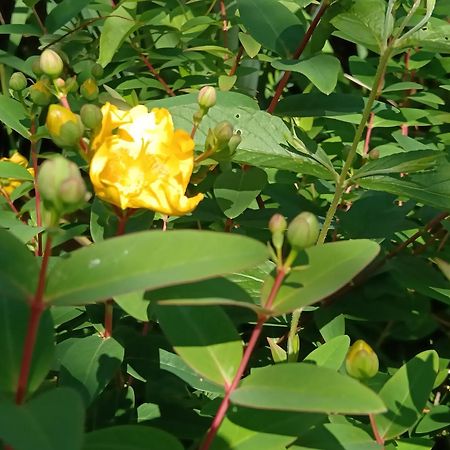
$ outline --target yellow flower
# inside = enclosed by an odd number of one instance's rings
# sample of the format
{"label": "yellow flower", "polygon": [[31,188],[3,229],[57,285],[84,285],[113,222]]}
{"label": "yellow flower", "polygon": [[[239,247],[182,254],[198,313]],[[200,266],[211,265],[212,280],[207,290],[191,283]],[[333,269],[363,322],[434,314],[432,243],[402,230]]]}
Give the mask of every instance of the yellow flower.
{"label": "yellow flower", "polygon": [[123,209],[130,208],[145,208],[165,214],[179,216],[191,212],[203,198],[202,193],[190,198],[184,195],[191,177],[194,163],[193,157],[194,143],[189,134],[182,130],[174,130],[172,118],[168,110],[156,108],[149,112],[145,106],[137,106],[127,111],[123,111],[108,103],[102,107],[103,120],[101,128],[92,144],[93,155],[90,168],[90,177],[96,193],[98,197]]}
{"label": "yellow flower", "polygon": [[[0,178],[0,194],[10,196],[15,189],[21,185],[25,181],[16,179],[8,178]],[[25,168],[26,168],[28,164],[28,160],[24,156],[17,152],[16,152],[9,158],[5,158],[7,157],[0,158],[0,161],[3,162],[3,161],[12,163],[17,164]],[[34,172],[33,168],[27,168],[29,173],[34,176]]]}

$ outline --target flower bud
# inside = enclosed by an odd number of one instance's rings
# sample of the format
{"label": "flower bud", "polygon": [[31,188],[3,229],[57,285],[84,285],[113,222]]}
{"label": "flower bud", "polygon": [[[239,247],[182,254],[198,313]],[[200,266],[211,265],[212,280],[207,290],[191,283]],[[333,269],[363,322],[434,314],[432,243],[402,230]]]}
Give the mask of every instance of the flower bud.
{"label": "flower bud", "polygon": [[38,179],[39,190],[46,209],[58,217],[63,214],[75,211],[89,198],[84,181],[76,164],[59,155],[51,159],[45,161],[40,167]]}
{"label": "flower bud", "polygon": [[99,95],[99,91],[98,86],[96,82],[93,78],[89,78],[83,82],[80,88],[80,92],[83,97],[89,101],[95,100],[98,96]]}
{"label": "flower bud", "polygon": [[368,154],[368,156],[370,160],[374,160],[379,159],[380,155],[380,153],[378,149],[372,149]]}
{"label": "flower bud", "polygon": [[40,57],[38,56],[34,56],[32,57],[31,68],[32,72],[38,77],[40,77],[42,74],[43,76],[43,72],[40,65]]}
{"label": "flower bud", "polygon": [[45,49],[40,57],[40,67],[43,73],[51,77],[51,78],[55,78],[59,77],[63,70],[64,65],[62,60],[60,56],[54,51],[50,49]]}
{"label": "flower bud", "polygon": [[77,91],[79,86],[78,85],[77,80],[75,76],[74,76],[66,79],[65,84],[66,92],[69,93],[73,93]]}
{"label": "flower bud", "polygon": [[205,86],[199,91],[198,98],[198,103],[201,109],[207,110],[212,107],[216,104],[216,91],[214,87],[210,86]]}
{"label": "flower bud", "polygon": [[94,130],[98,128],[101,125],[103,116],[100,108],[95,105],[91,104],[86,104],[82,106],[80,112],[80,116],[83,123],[87,128]]}
{"label": "flower bud", "polygon": [[51,103],[52,99],[52,94],[50,90],[50,85],[48,79],[40,79],[33,85],[29,88],[29,92],[31,101],[35,104],[39,106],[46,106]]}
{"label": "flower bud", "polygon": [[273,235],[273,233],[283,233],[287,228],[287,224],[286,220],[284,216],[278,213],[275,213],[271,218],[268,225],[269,229]]}
{"label": "flower bud", "polygon": [[233,135],[233,126],[227,121],[222,121],[217,124],[214,129],[213,132],[217,140],[218,146],[220,147],[228,144]]}
{"label": "flower bud", "polygon": [[77,145],[83,134],[84,130],[80,117],[61,105],[52,104],[49,108],[46,121],[46,125],[50,135],[55,144],[61,147],[72,147]]}
{"label": "flower bud", "polygon": [[104,71],[102,66],[100,64],[96,63],[92,66],[91,71],[91,73],[94,78],[99,79],[103,76]]}
{"label": "flower bud", "polygon": [[27,80],[23,73],[21,72],[16,72],[14,73],[13,73],[10,79],[9,84],[10,88],[15,91],[21,91],[27,87]]}
{"label": "flower bud", "polygon": [[238,134],[233,134],[228,143],[228,145],[230,156],[233,156],[242,140],[240,133],[236,133]]}
{"label": "flower bud", "polygon": [[287,235],[289,242],[294,249],[304,249],[313,246],[316,242],[319,235],[320,227],[319,223],[315,215],[309,212],[302,212],[294,218],[287,228]]}
{"label": "flower bud", "polygon": [[378,373],[379,365],[378,357],[371,347],[363,340],[357,340],[350,348],[347,354],[345,364],[347,373],[351,376],[358,379],[366,379],[371,378]]}
{"label": "flower bud", "polygon": [[58,90],[62,90],[65,89],[65,83],[64,79],[60,78],[58,78],[54,80],[54,84]]}

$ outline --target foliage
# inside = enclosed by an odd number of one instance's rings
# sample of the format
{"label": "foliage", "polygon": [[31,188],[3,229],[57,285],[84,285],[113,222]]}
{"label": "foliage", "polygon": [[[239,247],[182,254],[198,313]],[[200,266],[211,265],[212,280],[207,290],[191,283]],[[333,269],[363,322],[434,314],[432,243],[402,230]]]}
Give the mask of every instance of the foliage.
{"label": "foliage", "polygon": [[0,7],[0,132],[2,140],[0,172],[0,448],[7,450],[182,450],[273,450],[440,449],[449,444],[450,402],[448,373],[450,322],[450,221],[449,102],[450,3],[443,0],[121,0],[6,0]]}

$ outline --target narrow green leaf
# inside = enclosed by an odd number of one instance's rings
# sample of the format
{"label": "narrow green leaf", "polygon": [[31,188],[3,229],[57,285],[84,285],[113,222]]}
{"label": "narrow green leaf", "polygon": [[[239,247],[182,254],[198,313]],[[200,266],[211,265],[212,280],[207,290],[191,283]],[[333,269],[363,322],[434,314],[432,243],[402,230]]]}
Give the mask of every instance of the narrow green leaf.
{"label": "narrow green leaf", "polygon": [[96,430],[86,435],[83,450],[141,450],[150,446],[154,450],[183,450],[181,443],[173,436],[165,431],[153,427],[133,425],[121,425],[113,427]]}
{"label": "narrow green leaf", "polygon": [[115,9],[113,14],[105,20],[100,37],[99,48],[99,54],[98,63],[104,67],[111,62],[112,58],[126,38],[129,36],[135,25],[135,19],[122,4]]}
{"label": "narrow green leaf", "polygon": [[45,24],[49,32],[53,33],[58,30],[68,22],[76,17],[92,0],[79,0],[75,1],[69,0],[63,0],[50,12],[46,19]]}
{"label": "narrow green leaf", "polygon": [[242,355],[242,344],[241,339],[230,319],[220,307],[216,306],[201,307],[177,306],[158,306],[157,311],[158,318],[161,326],[175,350],[187,364],[204,377],[220,385],[230,385],[238,368]]}
{"label": "narrow green leaf", "polygon": [[82,446],[84,425],[84,410],[81,399],[73,390],[66,388],[56,388],[44,392],[26,404],[18,406],[13,403],[0,402],[0,439],[16,450],[28,450],[32,449],[47,450],[80,450]]}
{"label": "narrow green leaf", "polygon": [[124,356],[124,348],[113,338],[104,339],[96,334],[92,336],[75,341],[64,354],[60,362],[61,368],[59,380],[60,385],[71,387],[77,390],[83,398],[88,406],[105,388],[120,366]]}
{"label": "narrow green leaf", "polygon": [[18,34],[26,36],[40,36],[42,33],[40,29],[36,26],[31,24],[4,24],[0,26],[0,34]]}
{"label": "narrow green leaf", "polygon": [[305,363],[288,363],[256,369],[244,380],[239,388],[233,392],[231,399],[233,403],[250,408],[286,411],[335,413],[344,414],[365,414],[382,412],[386,409],[381,399],[371,390],[354,379],[340,374],[334,370]]}
{"label": "narrow green leaf", "polygon": [[20,180],[32,181],[33,177],[27,169],[17,164],[7,161],[0,161],[0,178],[10,178]]}
{"label": "narrow green leaf", "polygon": [[385,403],[388,409],[386,413],[376,416],[376,423],[381,436],[386,440],[391,439],[402,434],[414,425],[421,416],[433,386],[439,367],[439,359],[438,354],[433,350],[421,352],[401,367],[385,384],[380,391],[379,394]]}
{"label": "narrow green leaf", "polygon": [[[317,302],[332,294],[349,282],[365,267],[375,258],[379,251],[379,244],[369,240],[351,240],[331,243],[312,247],[306,250],[307,259],[304,263],[308,265],[294,268],[287,277],[276,298],[272,308],[275,314],[280,315]],[[267,296],[273,282],[271,278],[265,285],[263,291],[263,297]]]}
{"label": "narrow green leaf", "polygon": [[261,44],[258,43],[253,37],[248,34],[241,32],[239,32],[239,39],[247,54],[250,58],[254,58],[259,52],[261,48]]}
{"label": "narrow green leaf", "polygon": [[167,233],[156,231],[140,232],[107,240],[73,252],[65,259],[58,261],[50,272],[45,297],[48,303],[63,305],[74,305],[104,300],[118,295],[147,289],[151,289],[208,278],[254,266],[264,261],[267,257],[267,249],[259,242],[242,236],[203,231],[180,230]]}
{"label": "narrow green leaf", "polygon": [[20,122],[27,118],[27,114],[23,105],[19,102],[13,99],[2,94],[0,94],[0,122],[2,122],[7,126],[18,132],[19,134],[28,139],[30,135],[29,130]]}
{"label": "narrow green leaf", "polygon": [[423,417],[416,427],[415,432],[420,434],[425,433],[430,433],[443,428],[447,428],[450,424],[450,406],[446,405],[437,405],[432,407],[428,413]]}

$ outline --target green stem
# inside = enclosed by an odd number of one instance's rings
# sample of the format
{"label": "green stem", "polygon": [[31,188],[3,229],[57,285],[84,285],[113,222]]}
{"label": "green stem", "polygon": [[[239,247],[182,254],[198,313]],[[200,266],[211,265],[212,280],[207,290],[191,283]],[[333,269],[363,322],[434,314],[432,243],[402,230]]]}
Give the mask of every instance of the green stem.
{"label": "green stem", "polygon": [[379,94],[380,87],[384,76],[387,65],[392,53],[393,49],[392,45],[389,45],[384,52],[380,55],[380,59],[373,83],[371,92],[363,111],[361,120],[354,137],[351,148],[338,179],[334,196],[326,215],[324,223],[317,242],[318,244],[322,244],[325,240],[338,206],[340,204],[342,195],[345,189],[346,179],[357,152],[357,148],[362,136],[371,112],[374,103]]}

